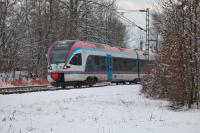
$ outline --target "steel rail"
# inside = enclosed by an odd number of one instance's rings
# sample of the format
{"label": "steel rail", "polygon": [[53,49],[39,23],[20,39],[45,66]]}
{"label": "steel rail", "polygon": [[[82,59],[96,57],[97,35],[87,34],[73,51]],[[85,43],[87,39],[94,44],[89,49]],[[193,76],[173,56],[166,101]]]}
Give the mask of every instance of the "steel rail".
{"label": "steel rail", "polygon": [[54,88],[47,86],[49,85],[39,85],[35,86],[26,86],[14,87],[10,87],[0,88],[0,94],[6,95],[7,94],[16,94],[25,93],[32,92],[43,91],[47,91],[51,89],[52,89]]}
{"label": "steel rail", "polygon": [[65,88],[54,87],[49,85],[45,85],[31,86],[26,86],[14,87],[10,87],[0,88],[0,95],[18,94],[27,93],[35,92],[44,91],[52,91],[65,90],[78,89],[87,88],[100,87],[113,85],[113,84],[106,82],[102,83],[99,83],[95,84],[91,87],[86,86],[82,86],[78,88],[77,88],[70,86],[69,86]]}

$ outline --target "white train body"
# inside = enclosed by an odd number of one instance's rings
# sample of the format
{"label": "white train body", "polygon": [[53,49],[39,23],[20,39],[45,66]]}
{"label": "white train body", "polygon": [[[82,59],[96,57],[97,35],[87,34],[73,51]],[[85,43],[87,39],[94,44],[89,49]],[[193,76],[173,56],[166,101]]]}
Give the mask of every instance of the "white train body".
{"label": "white train body", "polygon": [[[54,44],[49,50],[48,55],[48,80],[51,84],[55,86],[59,86],[76,85],[93,84],[97,82],[109,81],[118,83],[119,82],[132,82],[136,81],[141,78],[144,74],[144,69],[145,57],[143,51],[136,51],[132,50],[113,47],[107,45],[101,44],[94,44],[85,42],[77,41],[73,41],[67,40],[69,41],[59,41]],[[65,57],[59,56],[56,55],[61,51],[59,51],[63,46],[66,51]],[[62,61],[55,58],[57,56],[58,58],[62,58]],[[150,56],[150,60],[153,60],[153,56]]]}

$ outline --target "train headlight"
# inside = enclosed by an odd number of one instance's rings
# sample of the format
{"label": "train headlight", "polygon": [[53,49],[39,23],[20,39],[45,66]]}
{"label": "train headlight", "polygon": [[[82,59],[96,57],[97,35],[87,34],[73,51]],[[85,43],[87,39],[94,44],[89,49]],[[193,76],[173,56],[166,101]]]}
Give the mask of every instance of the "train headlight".
{"label": "train headlight", "polygon": [[71,67],[69,66],[67,66],[66,63],[63,67],[63,69],[67,69]]}
{"label": "train headlight", "polygon": [[47,68],[50,70],[52,70],[52,67],[50,66]]}
{"label": "train headlight", "polygon": [[63,69],[67,69],[67,67],[68,66],[64,65]]}

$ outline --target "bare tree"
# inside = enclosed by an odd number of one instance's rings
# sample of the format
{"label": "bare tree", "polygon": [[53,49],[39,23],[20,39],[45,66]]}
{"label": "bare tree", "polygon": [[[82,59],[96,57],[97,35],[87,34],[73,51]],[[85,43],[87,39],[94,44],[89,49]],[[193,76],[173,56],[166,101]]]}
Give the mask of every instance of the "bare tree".
{"label": "bare tree", "polygon": [[111,45],[122,46],[124,45],[124,39],[126,36],[126,28],[116,16],[114,12],[116,8],[114,0],[44,0],[1,0],[0,3],[0,63],[3,65],[0,65],[0,71],[15,72],[16,70],[23,71],[34,74],[38,77],[46,77],[47,70],[46,67],[47,65],[44,56],[49,46],[53,44],[56,40],[73,39],[77,39],[85,41],[89,41],[102,43],[106,43]]}
{"label": "bare tree", "polygon": [[[163,13],[159,15],[160,14],[154,14],[154,19],[156,23],[155,27],[159,30],[163,37],[161,50],[159,52],[159,60],[155,67],[152,71],[152,73],[145,78],[143,83],[144,87],[143,91],[152,96],[156,95],[160,97],[168,98],[175,105],[187,105],[190,109],[195,102],[198,107],[199,99],[199,56],[200,53],[199,48],[200,48],[198,39],[200,26],[199,25],[199,13],[200,9],[199,5],[199,1],[195,0],[180,0],[178,1],[165,1],[163,4]],[[153,77],[153,80],[150,78]]]}

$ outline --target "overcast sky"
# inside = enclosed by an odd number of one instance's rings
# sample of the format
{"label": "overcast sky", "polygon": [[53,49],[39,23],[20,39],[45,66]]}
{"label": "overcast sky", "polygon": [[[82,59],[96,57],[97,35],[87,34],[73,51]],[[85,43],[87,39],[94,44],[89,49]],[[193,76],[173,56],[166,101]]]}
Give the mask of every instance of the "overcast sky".
{"label": "overcast sky", "polygon": [[127,9],[138,10],[136,9],[141,9],[152,8],[152,7],[156,0],[117,0],[117,4],[119,8]]}
{"label": "overcast sky", "polygon": [[[117,0],[117,5],[119,9],[133,10],[147,9],[148,8],[149,8],[151,12],[155,7],[156,3],[157,0]],[[125,12],[124,15],[126,17],[130,19],[130,20],[135,22],[136,24],[145,29],[146,23],[146,15],[145,13],[137,12]],[[138,34],[139,34],[140,31],[140,34],[144,33],[145,36],[145,34],[146,33],[142,32],[137,28],[133,26],[129,26],[128,30],[129,29],[130,30],[131,40],[132,40],[129,45],[136,46],[137,48],[137,44],[139,47],[138,41],[140,38]],[[120,11],[122,10],[118,10]],[[128,23],[127,24],[128,26]],[[145,38],[144,39],[145,41]]]}

